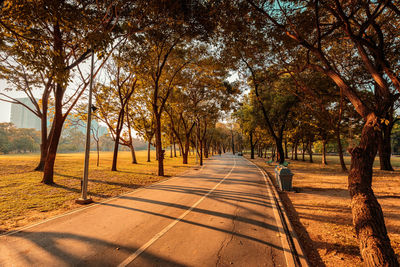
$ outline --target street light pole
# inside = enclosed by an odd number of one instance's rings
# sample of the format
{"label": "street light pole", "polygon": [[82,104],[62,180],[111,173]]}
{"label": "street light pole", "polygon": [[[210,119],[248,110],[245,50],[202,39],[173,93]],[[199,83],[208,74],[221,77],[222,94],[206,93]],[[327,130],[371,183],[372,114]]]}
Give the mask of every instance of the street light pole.
{"label": "street light pole", "polygon": [[88,204],[93,202],[93,200],[89,197],[90,198],[87,197],[88,177],[89,160],[90,150],[91,123],[92,101],[92,94],[93,80],[94,58],[94,52],[92,47],[91,64],[90,80],[89,89],[88,111],[87,120],[87,126],[86,139],[85,154],[84,169],[84,173],[83,178],[81,182],[81,190],[82,190],[80,198],[76,200],[76,203],[81,204]]}

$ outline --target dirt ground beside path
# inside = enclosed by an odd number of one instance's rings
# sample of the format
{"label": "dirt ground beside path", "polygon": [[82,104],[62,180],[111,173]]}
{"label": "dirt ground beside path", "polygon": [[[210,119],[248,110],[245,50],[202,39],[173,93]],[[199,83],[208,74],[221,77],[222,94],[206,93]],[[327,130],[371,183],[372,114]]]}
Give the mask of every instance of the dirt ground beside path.
{"label": "dirt ground beside path", "polygon": [[[309,259],[311,266],[363,266],[353,228],[349,194],[347,190],[347,174],[340,172],[340,167],[335,158],[331,158],[328,166],[319,165],[319,157],[314,158],[318,163],[312,163],[292,160],[289,166],[294,174],[293,185],[295,192],[279,192],[289,216]],[[396,172],[381,171],[376,168],[374,170],[373,189],[382,207],[391,243],[400,261],[400,168],[396,167]],[[256,158],[254,162],[273,174],[274,166],[267,165],[265,159]],[[400,159],[395,158],[394,163],[395,167]]]}

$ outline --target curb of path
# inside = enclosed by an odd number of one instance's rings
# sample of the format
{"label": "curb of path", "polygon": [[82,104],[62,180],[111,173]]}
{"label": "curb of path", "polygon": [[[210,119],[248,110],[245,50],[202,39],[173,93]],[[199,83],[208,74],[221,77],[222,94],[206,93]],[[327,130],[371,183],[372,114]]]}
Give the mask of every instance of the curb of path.
{"label": "curb of path", "polygon": [[138,192],[143,190],[166,182],[174,178],[181,177],[192,171],[202,171],[206,164],[207,159],[203,161],[203,166],[197,165],[188,167],[189,169],[175,176],[172,176],[160,181],[139,187],[116,196],[102,200],[103,201],[94,202],[84,207],[80,207],[66,212],[40,221],[29,225],[23,226],[13,230],[5,232],[0,234],[0,237],[10,236],[31,228],[59,218],[85,210],[93,207],[98,206],[104,203],[107,203],[116,199],[118,199],[130,194]]}
{"label": "curb of path", "polygon": [[295,231],[284,207],[278,192],[273,182],[272,178],[272,174],[262,167],[246,158],[250,162],[259,168],[268,178],[267,180],[269,185],[273,192],[273,197],[279,213],[280,221],[285,232],[288,245],[292,255],[292,259],[290,261],[289,266],[304,267],[310,267],[309,263],[303,248]]}

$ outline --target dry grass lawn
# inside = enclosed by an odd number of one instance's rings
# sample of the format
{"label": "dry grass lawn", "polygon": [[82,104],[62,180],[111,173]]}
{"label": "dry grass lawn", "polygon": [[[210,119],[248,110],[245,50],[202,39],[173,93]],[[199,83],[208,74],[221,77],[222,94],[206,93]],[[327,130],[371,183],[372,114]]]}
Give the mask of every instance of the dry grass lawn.
{"label": "dry grass lawn", "polygon": [[[340,166],[337,157],[329,157],[327,167],[320,164],[321,157],[313,156],[316,163],[288,160],[291,162],[289,166],[294,174],[293,185],[296,192],[279,192],[285,207],[297,233],[302,241],[310,262],[311,266],[363,266],[359,252],[358,245],[352,225],[352,218],[350,206],[350,199],[347,189],[347,174],[340,172]],[[393,157],[394,172],[380,171],[376,166],[374,170],[373,189],[382,207],[388,232],[393,247],[400,261],[400,158]],[[265,159],[255,159],[256,163],[272,173],[274,168],[265,163]],[[347,165],[351,159],[346,158]]]}
{"label": "dry grass lawn", "polygon": [[[52,186],[41,184],[42,173],[33,171],[38,162],[39,155],[0,155],[0,233],[8,231],[49,217],[79,207],[74,201],[80,196],[80,183],[83,173],[84,153],[58,154],[56,159],[54,180],[56,184]],[[120,152],[118,162],[118,172],[111,172],[112,152],[102,152],[100,156],[100,166],[96,167],[96,153],[91,153],[90,160],[88,192],[95,202],[130,191],[141,186],[156,182],[166,178],[157,176],[157,161],[154,160],[156,152],[152,152],[152,162],[147,163],[147,151],[138,151],[137,156],[138,164],[131,164],[130,152]],[[170,158],[167,152],[165,160],[165,173],[169,176],[173,176],[183,172],[194,165],[193,155],[189,160],[189,165],[182,165],[182,157]]]}

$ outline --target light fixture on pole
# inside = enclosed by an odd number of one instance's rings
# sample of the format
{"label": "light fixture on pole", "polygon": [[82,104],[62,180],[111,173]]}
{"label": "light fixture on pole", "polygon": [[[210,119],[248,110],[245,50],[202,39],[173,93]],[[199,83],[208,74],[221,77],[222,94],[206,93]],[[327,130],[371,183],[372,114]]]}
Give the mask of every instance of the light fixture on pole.
{"label": "light fixture on pole", "polygon": [[82,204],[88,204],[93,202],[93,201],[89,196],[89,199],[87,195],[88,179],[89,157],[90,153],[90,146],[91,124],[92,102],[92,95],[93,79],[94,57],[94,51],[92,47],[91,64],[90,80],[89,89],[88,109],[87,122],[86,143],[85,150],[84,173],[83,178],[81,182],[81,197],[75,201],[77,202],[75,203]]}

